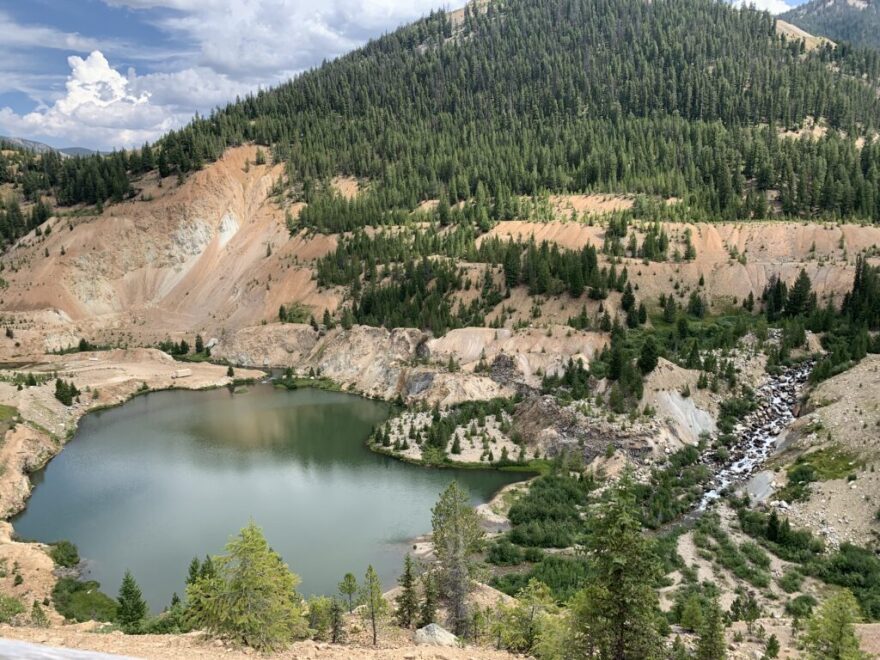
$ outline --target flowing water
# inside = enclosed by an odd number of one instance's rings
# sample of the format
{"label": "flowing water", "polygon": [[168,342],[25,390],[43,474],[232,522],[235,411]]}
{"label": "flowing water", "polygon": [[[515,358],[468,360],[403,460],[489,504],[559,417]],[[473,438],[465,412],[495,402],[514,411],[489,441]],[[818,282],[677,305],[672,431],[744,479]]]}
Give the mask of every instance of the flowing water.
{"label": "flowing water", "polygon": [[263,528],[269,542],[302,578],[301,592],[333,594],[342,575],[349,570],[360,578],[371,562],[388,587],[393,583],[410,540],[430,530],[430,509],[442,489],[454,478],[467,487],[475,504],[486,501],[501,487],[524,477],[516,474],[487,471],[425,469],[372,453],[363,445],[373,426],[388,417],[387,405],[347,394],[311,390],[285,391],[262,385],[234,395],[229,390],[160,392],[137,397],[123,406],[85,416],[74,438],[44,470],[34,475],[35,489],[26,510],[13,523],[20,537],[47,542],[65,538],[76,543],[87,562],[86,577],[100,581],[105,592],[115,595],[125,570],[130,568],[154,611],[168,604],[173,592],[182,593],[188,564],[193,555],[218,554],[229,537],[252,519]]}

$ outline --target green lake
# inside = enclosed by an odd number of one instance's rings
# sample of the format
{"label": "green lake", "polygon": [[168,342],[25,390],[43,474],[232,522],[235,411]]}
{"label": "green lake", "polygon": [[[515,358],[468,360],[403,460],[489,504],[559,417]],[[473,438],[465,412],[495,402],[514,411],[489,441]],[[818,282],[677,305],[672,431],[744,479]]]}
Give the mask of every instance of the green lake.
{"label": "green lake", "polygon": [[167,605],[173,592],[183,594],[186,571],[192,557],[219,553],[227,540],[251,519],[263,528],[269,543],[302,578],[301,592],[332,594],[345,571],[361,577],[371,563],[388,587],[394,583],[410,540],[430,530],[430,510],[442,489],[454,478],[467,487],[475,504],[486,501],[503,485],[522,479],[524,475],[491,471],[425,469],[375,454],[364,446],[371,429],[389,415],[388,405],[352,395],[315,390],[286,391],[259,384],[240,394],[228,390],[159,392],[140,396],[119,407],[83,417],[75,437],[46,468],[33,476],[36,486],[26,509],[13,523],[20,537],[47,542],[65,538],[76,543],[87,562],[86,577],[100,581],[103,591],[115,596],[125,570],[130,568],[154,611]]}

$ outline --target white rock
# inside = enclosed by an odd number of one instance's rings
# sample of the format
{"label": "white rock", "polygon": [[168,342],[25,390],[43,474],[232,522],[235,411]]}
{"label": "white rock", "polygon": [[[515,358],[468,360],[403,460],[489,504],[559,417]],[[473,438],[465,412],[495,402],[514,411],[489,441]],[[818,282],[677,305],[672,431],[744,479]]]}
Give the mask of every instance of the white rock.
{"label": "white rock", "polygon": [[414,640],[417,645],[454,646],[458,646],[458,641],[457,637],[440,626],[433,623],[415,631]]}

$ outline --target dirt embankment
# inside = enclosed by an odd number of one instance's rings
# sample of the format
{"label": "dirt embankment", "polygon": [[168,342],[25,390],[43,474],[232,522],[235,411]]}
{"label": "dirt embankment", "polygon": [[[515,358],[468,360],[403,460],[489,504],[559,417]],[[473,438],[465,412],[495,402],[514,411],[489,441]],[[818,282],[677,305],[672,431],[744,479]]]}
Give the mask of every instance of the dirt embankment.
{"label": "dirt embankment", "polygon": [[[839,303],[851,286],[856,255],[863,251],[873,252],[880,243],[880,227],[821,223],[754,222],[750,223],[698,223],[690,224],[664,223],[664,229],[670,237],[669,255],[682,248],[686,230],[690,231],[697,258],[691,261],[644,262],[640,259],[626,258],[622,260],[639,298],[656,299],[662,293],[672,293],[675,287],[696,291],[701,276],[705,282],[699,292],[711,301],[719,302],[745,299],[751,293],[758,298],[770,279],[776,275],[791,283],[802,268],[806,269],[820,298],[830,295]],[[568,249],[578,249],[590,244],[601,250],[605,233],[604,227],[586,225],[582,223],[509,221],[498,223],[488,235],[507,239],[547,241]]]}
{"label": "dirt embankment", "polygon": [[[256,148],[243,147],[230,150],[218,160],[178,185],[172,177],[159,181],[154,174],[137,184],[142,190],[139,198],[110,206],[98,217],[54,217],[42,229],[42,237],[30,233],[3,257],[8,288],[3,292],[0,306],[6,312],[33,312],[52,309],[72,323],[74,333],[105,331],[114,344],[124,345],[129,335],[137,335],[140,341],[172,333],[222,327],[243,327],[277,315],[278,306],[299,302],[319,310],[336,308],[338,296],[331,291],[319,292],[312,278],[311,260],[335,248],[335,237],[300,235],[291,241],[285,222],[285,213],[271,196],[274,183],[282,173],[280,166],[256,165]],[[56,347],[42,346],[40,352]],[[296,215],[299,206],[289,209]]]}
{"label": "dirt embankment", "polygon": [[[542,375],[558,372],[569,359],[584,359],[585,366],[607,342],[607,338],[597,333],[575,331],[567,328],[509,330],[505,329],[469,328],[454,330],[437,339],[416,329],[394,329],[354,326],[350,331],[338,327],[327,332],[315,330],[306,324],[267,324],[224,334],[211,351],[214,356],[247,366],[268,367],[291,367],[301,374],[313,370],[338,382],[345,388],[372,396],[390,399],[400,396],[409,401],[437,402],[447,405],[465,401],[513,395],[517,383],[538,387]],[[474,372],[481,362],[487,366],[495,365],[498,357],[506,365],[505,369]],[[449,370],[450,357],[455,368]]]}
{"label": "dirt embankment", "polygon": [[[136,183],[140,191],[136,199],[108,206],[100,216],[70,215],[49,219],[38,236],[32,231],[2,258],[7,286],[0,294],[3,323],[15,329],[17,345],[0,343],[0,357],[41,353],[76,343],[81,336],[115,346],[149,345],[168,336],[219,335],[275,320],[281,305],[301,304],[318,319],[344,302],[345,293],[340,287],[318,288],[314,261],[336,248],[338,236],[303,232],[290,237],[285,218],[298,214],[302,204],[283,206],[273,194],[282,167],[256,164],[256,147],[235,148],[179,185],[173,177],[159,180],[154,173]],[[704,279],[700,292],[710,300],[721,303],[760,294],[770,277],[777,274],[790,281],[805,266],[820,294],[839,296],[850,286],[855,254],[880,244],[880,228],[852,225],[758,222],[728,223],[663,224],[671,239],[670,260],[660,263],[622,258],[640,299],[653,299],[676,288],[685,295]],[[580,222],[545,222],[510,221],[498,223],[488,235],[550,241],[569,249],[604,242],[605,226]],[[585,305],[594,317],[598,302],[560,296],[541,302],[542,317],[532,319],[533,299],[518,289],[487,317],[494,321],[509,306],[508,327],[519,319],[545,327],[562,324]],[[555,218],[618,210],[632,205],[632,198],[610,195],[566,195],[549,199]],[[674,251],[681,251],[687,230],[698,255],[693,262],[675,262]],[[332,184],[346,197],[361,191],[358,181],[338,177]],[[484,265],[461,264],[476,277],[483,274]],[[614,310],[616,296],[605,303]],[[641,237],[639,223],[632,224]]]}

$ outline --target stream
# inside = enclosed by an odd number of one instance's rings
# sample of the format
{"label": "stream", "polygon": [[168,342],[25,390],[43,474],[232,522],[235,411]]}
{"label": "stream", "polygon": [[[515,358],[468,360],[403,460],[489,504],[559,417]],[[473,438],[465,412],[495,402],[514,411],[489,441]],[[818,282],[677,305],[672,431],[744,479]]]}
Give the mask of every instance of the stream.
{"label": "stream", "polygon": [[809,361],[786,369],[781,374],[773,376],[754,393],[759,406],[750,413],[735,427],[734,432],[739,439],[730,452],[730,457],[712,479],[696,510],[701,513],[713,502],[719,499],[724,491],[731,485],[742,483],[760,468],[777,445],[780,436],[795,419],[799,397],[808,380],[814,363]]}

